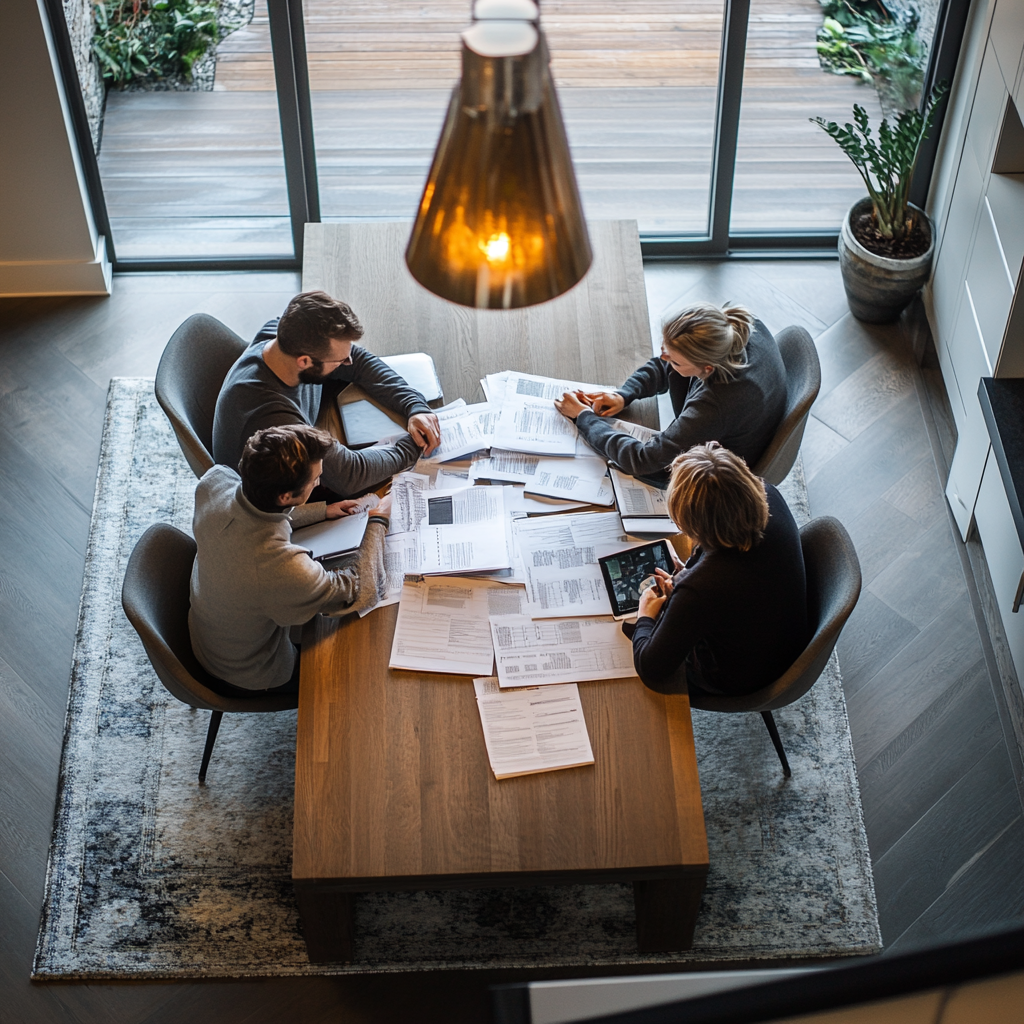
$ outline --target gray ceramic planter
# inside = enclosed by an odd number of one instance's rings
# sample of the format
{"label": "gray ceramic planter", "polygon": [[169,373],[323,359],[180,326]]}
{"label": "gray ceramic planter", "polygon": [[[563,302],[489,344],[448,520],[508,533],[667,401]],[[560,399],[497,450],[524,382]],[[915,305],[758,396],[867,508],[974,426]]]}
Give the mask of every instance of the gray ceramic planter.
{"label": "gray ceramic planter", "polygon": [[855,239],[850,226],[851,219],[870,208],[871,202],[868,197],[852,206],[844,221],[838,245],[841,273],[851,312],[860,320],[871,323],[884,323],[894,321],[929,278],[934,249],[934,233],[928,216],[913,204],[930,236],[927,253],[912,259],[894,259],[876,255],[865,248]]}

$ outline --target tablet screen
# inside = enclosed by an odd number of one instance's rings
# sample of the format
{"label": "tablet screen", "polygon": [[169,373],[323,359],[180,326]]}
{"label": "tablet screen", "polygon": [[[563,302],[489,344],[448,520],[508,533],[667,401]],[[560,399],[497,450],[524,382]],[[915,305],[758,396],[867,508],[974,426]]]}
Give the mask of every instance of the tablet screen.
{"label": "tablet screen", "polygon": [[653,574],[656,567],[672,574],[674,567],[670,547],[664,539],[652,543],[600,558],[599,561],[614,614],[621,617],[638,611],[640,596],[640,583]]}

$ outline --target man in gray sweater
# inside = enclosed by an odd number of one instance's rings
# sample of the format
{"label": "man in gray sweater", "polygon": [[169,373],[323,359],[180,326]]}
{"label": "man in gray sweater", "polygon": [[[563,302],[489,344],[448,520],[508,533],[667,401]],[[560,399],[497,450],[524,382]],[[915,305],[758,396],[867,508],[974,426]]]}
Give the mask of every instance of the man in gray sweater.
{"label": "man in gray sweater", "polygon": [[422,396],[379,358],[356,343],[364,330],[349,306],[320,291],[302,293],[292,300],[279,320],[268,322],[228,372],[218,396],[213,425],[213,455],[216,462],[236,469],[247,439],[258,430],[272,426],[317,423],[322,404],[333,401],[347,383],[358,383],[372,398],[408,419],[408,434],[392,444],[354,452],[335,440],[323,457],[323,485],[340,498],[351,498],[372,489],[393,475],[413,465],[422,451],[431,452],[440,441],[439,421]]}
{"label": "man in gray sweater", "polygon": [[[335,443],[328,433],[301,424],[267,428],[249,438],[240,461],[239,473],[220,464],[210,468],[197,485],[193,530],[198,549],[191,577],[190,635],[195,656],[210,673],[224,682],[223,692],[231,696],[260,691],[291,692],[298,687],[298,652],[289,635],[290,627],[305,623],[319,613],[337,616],[371,607],[385,594],[384,541],[390,510],[390,495],[372,509],[362,544],[345,567],[327,570],[291,541],[293,506],[302,506],[319,480],[324,458]],[[327,508],[330,519],[344,513],[336,507]]]}

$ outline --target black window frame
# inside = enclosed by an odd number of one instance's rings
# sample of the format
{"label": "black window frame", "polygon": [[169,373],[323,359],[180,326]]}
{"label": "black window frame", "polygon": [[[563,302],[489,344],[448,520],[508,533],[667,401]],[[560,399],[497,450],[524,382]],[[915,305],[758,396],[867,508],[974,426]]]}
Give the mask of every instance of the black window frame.
{"label": "black window frame", "polygon": [[[244,257],[163,257],[118,259],[81,88],[61,0],[44,0],[51,28],[93,216],[99,233],[104,235],[114,273],[168,271],[301,270],[304,225],[321,221],[310,93],[301,0],[267,0],[293,244],[292,254]],[[779,257],[835,256],[839,229],[809,232],[729,232],[741,105],[750,0],[725,0],[711,175],[708,231],[705,235],[641,233],[641,251],[645,260],[717,259],[770,256]],[[944,0],[939,12],[922,97],[927,96],[936,81],[954,79],[971,0]],[[949,96],[942,100],[933,132],[922,148],[911,191],[911,200],[923,207],[933,172]]]}

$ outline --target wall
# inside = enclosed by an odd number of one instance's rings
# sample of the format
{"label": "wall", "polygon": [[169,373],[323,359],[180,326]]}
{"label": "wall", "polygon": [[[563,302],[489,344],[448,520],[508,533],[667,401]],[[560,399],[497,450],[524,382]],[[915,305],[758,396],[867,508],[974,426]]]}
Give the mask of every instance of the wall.
{"label": "wall", "polygon": [[105,254],[105,242],[93,222],[46,15],[40,0],[2,0],[0,7],[0,136],[4,141],[0,157],[0,295],[79,294],[108,294],[111,268]]}

